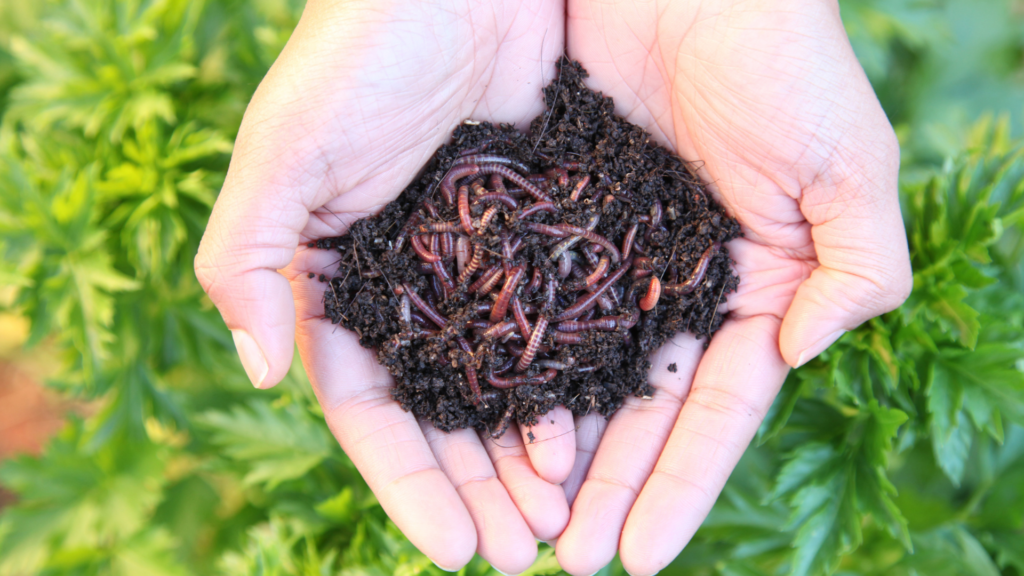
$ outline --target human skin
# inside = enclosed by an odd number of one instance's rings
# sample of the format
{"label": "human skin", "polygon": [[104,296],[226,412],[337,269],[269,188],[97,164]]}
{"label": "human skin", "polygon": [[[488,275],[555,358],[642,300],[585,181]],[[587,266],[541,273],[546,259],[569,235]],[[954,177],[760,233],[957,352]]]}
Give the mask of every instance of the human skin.
{"label": "human skin", "polygon": [[[477,552],[504,573],[519,573],[534,561],[537,539],[555,540],[559,563],[574,575],[595,573],[618,551],[632,575],[654,573],[674,558],[700,524],[759,424],[789,368],[815,356],[844,331],[900,304],[910,290],[909,262],[895,189],[899,147],[846,39],[834,4],[808,1],[741,2],[483,2],[334,2],[311,0],[288,44],[252,99],[241,126],[230,168],[196,259],[196,274],[231,329],[246,373],[260,389],[275,385],[288,370],[295,342],[332,431],[393,520],[417,547],[444,569],[457,569]],[[304,248],[309,240],[342,234],[352,221],[374,213],[399,194],[455,126],[465,118],[524,124],[543,109],[539,89],[554,78],[554,61],[564,49],[591,71],[590,85],[615,98],[618,111],[686,159],[703,161],[701,172],[716,197],[743,225],[745,237],[728,244],[742,286],[727,301],[730,316],[707,350],[684,334],[655,354],[652,382],[658,390],[651,401],[632,399],[608,423],[588,416],[571,435],[573,420],[558,408],[533,436],[548,441],[524,445],[517,429],[493,443],[465,430],[446,435],[416,421],[389,397],[390,376],[350,333],[323,320],[322,286],[306,273],[331,273],[332,253]],[[674,375],[663,370],[672,361],[681,367]]]}

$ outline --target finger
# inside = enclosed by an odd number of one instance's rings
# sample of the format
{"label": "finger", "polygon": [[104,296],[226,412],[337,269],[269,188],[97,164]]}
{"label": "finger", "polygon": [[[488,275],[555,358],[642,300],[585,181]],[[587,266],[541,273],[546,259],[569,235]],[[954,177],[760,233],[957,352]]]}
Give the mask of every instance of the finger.
{"label": "finger", "polygon": [[608,419],[598,413],[593,413],[575,418],[576,430],[576,453],[571,472],[562,485],[568,504],[571,508],[588,473],[597,449],[608,423]]}
{"label": "finger", "polygon": [[561,533],[569,519],[569,510],[562,488],[544,480],[537,475],[533,468],[517,427],[512,427],[498,439],[483,438],[484,445],[496,469],[498,476],[522,515],[534,536],[539,540],[547,541],[557,537]]}
{"label": "finger", "polygon": [[[292,284],[299,309],[296,335],[304,366],[325,413],[328,425],[344,450],[360,472],[388,515],[416,547],[445,570],[456,570],[470,561],[477,547],[477,536],[473,519],[453,485],[440,468],[416,420],[391,399],[392,378],[378,363],[373,353],[359,345],[356,335],[323,319],[322,298],[324,284],[296,272]],[[308,267],[329,253],[314,250],[300,252],[300,263]]]}
{"label": "finger", "polygon": [[536,424],[529,426],[520,426],[521,436],[526,439],[525,448],[535,471],[541,478],[552,484],[561,484],[568,476],[572,468],[576,448],[575,427],[571,412],[563,406],[556,406],[553,410],[539,417]]}
{"label": "finger", "polygon": [[472,430],[459,430],[448,433],[441,432],[425,420],[421,425],[428,443],[442,469],[460,496],[475,524],[477,533],[477,552],[496,569],[505,574],[518,574],[526,570],[535,560],[537,553],[537,544],[529,528],[505,488],[498,479],[494,467],[481,443],[479,436]]}
{"label": "finger", "polygon": [[[656,391],[650,399],[629,398],[610,420],[599,445],[589,472],[573,504],[570,523],[558,541],[556,552],[560,565],[571,574],[585,575],[594,573],[610,562],[618,549],[621,532],[629,512],[655,465],[686,397],[703,350],[703,342],[688,334],[679,334],[653,354],[648,378]],[[668,370],[674,364],[675,372]]]}
{"label": "finger", "polygon": [[654,574],[670,563],[680,552],[706,517],[730,474],[752,438],[781,386],[788,369],[777,348],[779,321],[775,316],[761,315],[726,321],[712,340],[697,369],[692,387],[654,469],[629,513],[620,540],[620,556],[626,571],[635,576]]}
{"label": "finger", "polygon": [[782,324],[779,343],[783,356],[791,366],[797,367],[815,357],[843,334],[871,318],[897,308],[909,295],[913,283],[906,237],[898,199],[899,146],[874,96],[870,94],[871,109],[857,115],[864,118],[864,126],[847,142],[844,157],[853,157],[849,162],[835,161],[800,195],[800,210],[810,224],[819,267],[799,287]]}

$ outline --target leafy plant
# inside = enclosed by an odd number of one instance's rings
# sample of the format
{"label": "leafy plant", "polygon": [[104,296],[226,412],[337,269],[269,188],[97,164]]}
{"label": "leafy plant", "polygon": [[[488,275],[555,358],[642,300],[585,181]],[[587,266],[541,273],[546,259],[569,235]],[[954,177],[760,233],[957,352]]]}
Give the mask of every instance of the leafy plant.
{"label": "leafy plant", "polygon": [[[299,364],[275,391],[253,391],[236,359],[230,336],[194,278],[191,265],[245,105],[296,23],[302,6],[290,0],[103,0],[0,4],[0,307],[30,319],[28,346],[46,346],[60,367],[50,386],[88,405],[88,418],[73,418],[39,458],[21,456],[0,466],[0,481],[19,501],[0,511],[0,574],[441,574],[395,528],[330,435]],[[842,1],[842,10],[855,47],[901,137],[904,149],[903,211],[915,270],[915,292],[904,306],[849,333],[820,358],[791,374],[759,434],[697,536],[666,574],[1024,575],[1024,219],[1024,152],[1020,118],[980,120],[964,110],[996,108],[1021,94],[1011,57],[1024,45],[1021,20],[1010,16],[1008,3],[928,2]],[[530,575],[560,573],[551,549],[543,546]],[[976,91],[953,94],[943,88],[966,78],[979,78]],[[494,573],[478,558],[463,571],[473,576]],[[949,37],[967,46],[950,61]],[[602,573],[624,574],[615,562]]]}

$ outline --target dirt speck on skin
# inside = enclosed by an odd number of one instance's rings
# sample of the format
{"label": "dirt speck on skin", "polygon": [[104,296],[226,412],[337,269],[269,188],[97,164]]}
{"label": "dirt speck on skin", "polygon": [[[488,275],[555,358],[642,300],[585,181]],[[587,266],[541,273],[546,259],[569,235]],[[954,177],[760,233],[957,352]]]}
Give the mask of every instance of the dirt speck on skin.
{"label": "dirt speck on skin", "polygon": [[667,370],[672,373],[677,373],[677,365],[676,363],[672,363],[668,365]]}
{"label": "dirt speck on skin", "polygon": [[[575,62],[561,60],[559,77],[543,90],[548,110],[534,119],[528,136],[510,126],[476,122],[460,125],[403,193],[375,216],[354,222],[345,236],[318,240],[314,246],[340,252],[340,266],[324,292],[325,317],[357,333],[362,346],[375,349],[379,360],[395,378],[393,397],[403,408],[447,431],[469,426],[498,436],[513,422],[529,425],[559,404],[576,414],[612,414],[628,395],[651,396],[648,355],[679,331],[710,339],[724,321],[717,308],[738,285],[725,243],[740,235],[740,226],[717,205],[685,162],[651,140],[648,133],[614,114],[612,100],[585,87],[586,72]],[[475,153],[502,157],[514,175],[481,177],[471,174],[455,182],[472,189],[467,212],[443,197],[440,183],[454,165],[490,162],[460,158]],[[458,250],[452,251],[453,241],[483,258],[480,266],[460,282]],[[553,320],[538,339],[533,360],[525,362],[530,335],[542,320]],[[501,311],[502,293],[520,300],[523,313],[515,323],[512,307]],[[595,292],[599,303],[572,317],[558,320]],[[516,179],[530,180],[554,206],[541,211],[541,201]],[[469,290],[489,273],[505,275],[493,288]],[[516,327],[499,337],[487,336],[488,328],[504,322]],[[577,230],[588,227],[608,245],[583,237]],[[510,279],[520,266],[527,272],[517,285]],[[572,333],[569,322],[588,321],[587,327]],[[503,190],[516,201],[490,201]],[[617,261],[607,245],[630,255]],[[571,238],[581,238],[567,250],[557,248]],[[470,219],[473,234],[465,233],[466,218]],[[653,277],[662,289],[657,298]]]}

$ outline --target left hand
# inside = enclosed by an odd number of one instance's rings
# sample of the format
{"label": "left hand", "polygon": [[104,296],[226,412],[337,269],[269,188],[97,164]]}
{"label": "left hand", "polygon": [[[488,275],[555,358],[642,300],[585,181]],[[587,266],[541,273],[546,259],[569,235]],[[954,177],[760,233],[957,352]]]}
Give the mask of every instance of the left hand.
{"label": "left hand", "polygon": [[[567,24],[568,53],[590,72],[589,86],[615,98],[617,111],[687,159],[703,162],[701,173],[713,194],[742,225],[744,236],[727,245],[742,284],[727,300],[730,315],[706,351],[689,335],[678,335],[652,357],[651,381],[657,390],[652,401],[630,398],[601,433],[596,416],[580,423],[579,452],[596,451],[592,458],[579,458],[566,488],[573,507],[569,525],[556,544],[557,559],[572,574],[592,574],[610,561],[618,548],[624,567],[632,575],[653,574],[675,558],[700,526],[773,401],[789,369],[809,361],[849,329],[904,302],[912,285],[907,245],[897,197],[898,142],[850,46],[835,4],[817,0],[609,2],[570,0]],[[675,374],[665,368],[674,361],[679,367]]]}

